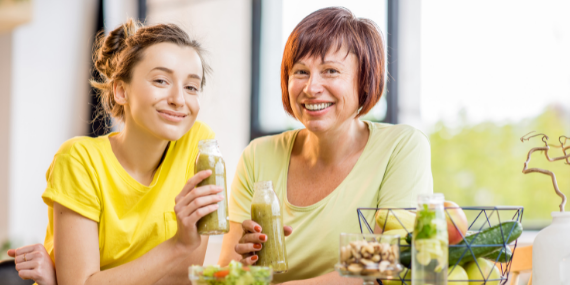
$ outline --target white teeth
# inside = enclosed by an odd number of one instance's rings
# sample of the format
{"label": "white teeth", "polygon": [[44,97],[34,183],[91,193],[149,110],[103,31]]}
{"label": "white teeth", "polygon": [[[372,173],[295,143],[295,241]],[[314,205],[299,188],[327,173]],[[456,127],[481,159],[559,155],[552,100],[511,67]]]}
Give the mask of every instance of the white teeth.
{"label": "white teeth", "polygon": [[333,104],[331,103],[322,103],[318,104],[305,104],[305,108],[309,110],[316,111],[322,110],[326,108],[327,108]]}

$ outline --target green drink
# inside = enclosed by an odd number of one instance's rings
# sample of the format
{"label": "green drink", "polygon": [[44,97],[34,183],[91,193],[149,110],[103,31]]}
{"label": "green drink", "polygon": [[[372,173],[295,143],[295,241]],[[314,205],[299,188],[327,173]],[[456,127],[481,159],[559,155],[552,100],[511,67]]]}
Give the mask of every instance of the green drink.
{"label": "green drink", "polygon": [[288,268],[287,258],[285,246],[285,238],[280,203],[273,190],[271,181],[265,181],[263,182],[258,182],[254,184],[254,195],[251,207],[251,212],[252,220],[259,224],[262,228],[262,233],[267,236],[267,241],[263,244],[262,249],[257,252],[259,258],[255,265],[264,266],[271,266],[274,273],[282,273],[287,272]]}
{"label": "green drink", "polygon": [[418,195],[418,205],[412,241],[412,285],[447,285],[448,253],[448,241],[447,224],[443,208],[444,198],[443,194],[436,193],[432,195]]}
{"label": "green drink", "polygon": [[227,233],[229,232],[229,223],[228,210],[225,163],[223,159],[216,140],[212,139],[210,140],[201,140],[198,144],[199,151],[195,165],[195,174],[204,170],[211,170],[212,174],[207,178],[200,182],[197,187],[208,185],[212,185],[223,186],[224,190],[220,194],[224,196],[224,200],[218,202],[218,209],[215,211],[201,218],[197,224],[198,233],[204,235],[215,235]]}

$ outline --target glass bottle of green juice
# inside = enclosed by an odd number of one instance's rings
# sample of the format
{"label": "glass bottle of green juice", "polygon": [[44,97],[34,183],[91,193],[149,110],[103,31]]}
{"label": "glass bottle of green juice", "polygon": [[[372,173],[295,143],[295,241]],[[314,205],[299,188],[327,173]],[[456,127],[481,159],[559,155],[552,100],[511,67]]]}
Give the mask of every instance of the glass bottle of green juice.
{"label": "glass bottle of green juice", "polygon": [[228,204],[227,199],[226,172],[225,164],[218,146],[217,140],[213,139],[206,140],[200,140],[198,144],[199,153],[198,153],[195,164],[195,174],[203,170],[211,170],[212,174],[207,178],[200,182],[197,187],[208,185],[214,185],[223,186],[223,190],[219,195],[223,195],[224,199],[218,203],[219,208],[215,211],[201,218],[197,224],[198,233],[204,235],[217,235],[229,232]]}
{"label": "glass bottle of green juice", "polygon": [[271,181],[264,181],[254,183],[254,194],[251,207],[251,212],[252,220],[261,226],[263,234],[267,235],[267,241],[263,244],[262,249],[257,252],[258,258],[256,265],[263,266],[271,266],[274,273],[282,273],[287,272],[288,267],[282,216],[281,207],[280,203],[273,189]]}
{"label": "glass bottle of green juice", "polygon": [[448,254],[448,240],[447,225],[444,210],[444,196],[440,193],[435,194],[421,195],[418,196],[418,204],[412,240],[412,285],[447,285]]}

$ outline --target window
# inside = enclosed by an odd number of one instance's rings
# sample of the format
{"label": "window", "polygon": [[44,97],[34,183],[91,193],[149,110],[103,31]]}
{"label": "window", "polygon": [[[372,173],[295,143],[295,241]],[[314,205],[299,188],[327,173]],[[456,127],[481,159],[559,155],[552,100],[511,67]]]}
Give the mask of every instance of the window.
{"label": "window", "polygon": [[[252,55],[253,59],[252,94],[251,138],[278,133],[290,129],[303,128],[302,124],[291,117],[282,109],[280,74],[283,50],[288,37],[298,23],[306,16],[319,9],[334,6],[343,6],[352,11],[356,16],[371,19],[378,25],[384,37],[385,43],[389,40],[387,36],[387,2],[383,0],[314,0],[310,1],[302,0],[258,0],[253,2],[253,42]],[[384,121],[388,110],[386,96],[383,96],[381,100],[363,119],[375,121]]]}
{"label": "window", "polygon": [[[539,228],[550,223],[550,212],[558,210],[560,199],[554,192],[549,176],[533,173],[524,175],[521,171],[528,152],[532,147],[541,146],[540,137],[521,143],[520,137],[531,131],[543,132],[550,136],[550,144],[558,144],[558,135],[570,135],[570,28],[570,20],[564,12],[570,10],[570,3],[562,1],[532,2],[511,0],[505,1],[446,1],[422,1],[422,82],[421,86],[422,118],[431,141],[434,191],[444,193],[447,199],[456,201],[460,206],[481,205],[521,205],[525,207],[523,223],[526,229]],[[546,168],[556,173],[560,190],[570,196],[570,166],[561,161],[548,163],[543,154],[533,153],[530,167]],[[562,156],[561,149],[552,148],[550,156]]]}

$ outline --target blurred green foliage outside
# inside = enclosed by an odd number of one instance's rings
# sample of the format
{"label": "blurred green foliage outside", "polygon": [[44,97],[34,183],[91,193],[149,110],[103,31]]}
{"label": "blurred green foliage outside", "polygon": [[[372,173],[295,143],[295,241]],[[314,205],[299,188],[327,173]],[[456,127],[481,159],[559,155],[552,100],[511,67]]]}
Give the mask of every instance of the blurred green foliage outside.
{"label": "blurred green foliage outside", "polygon": [[[561,200],[555,193],[550,176],[538,173],[522,174],[523,165],[531,148],[544,146],[540,137],[533,138],[529,141],[521,142],[520,138],[531,131],[548,135],[550,145],[559,145],[558,137],[562,135],[570,136],[570,115],[557,106],[550,106],[539,116],[516,122],[501,124],[493,122],[485,122],[477,124],[468,124],[464,113],[460,114],[458,122],[452,127],[441,122],[437,123],[429,134],[432,152],[432,169],[434,181],[434,192],[444,193],[446,200],[454,201],[461,206],[493,206],[497,205],[524,206],[523,224],[527,230],[543,228],[551,223],[551,212],[558,211]],[[528,167],[536,167],[546,169],[554,172],[558,181],[559,189],[570,199],[570,165],[565,164],[565,161],[548,162],[543,152],[534,152]],[[562,150],[551,146],[549,153],[551,158],[563,156]],[[570,206],[566,205],[566,211],[570,211]]]}

